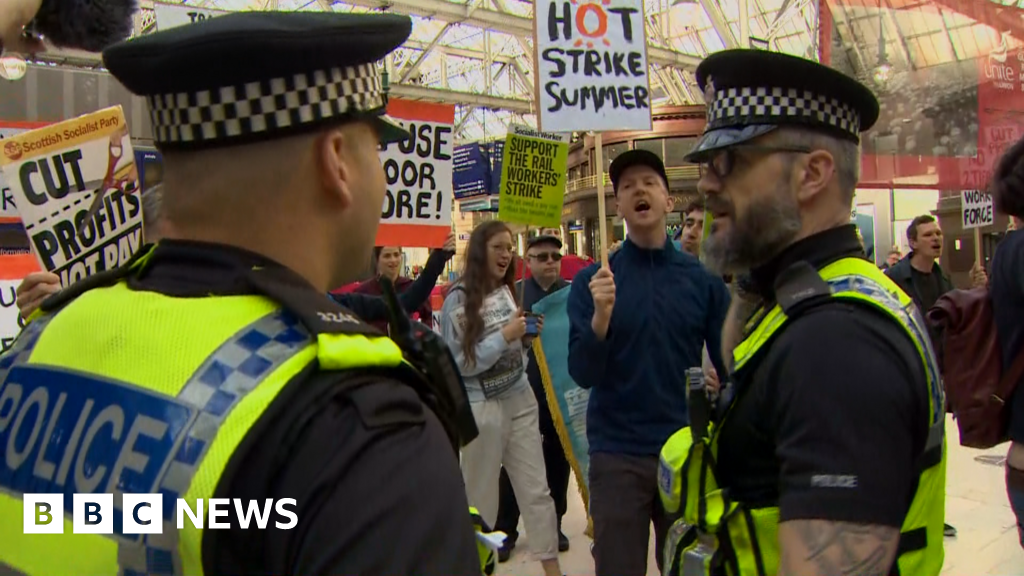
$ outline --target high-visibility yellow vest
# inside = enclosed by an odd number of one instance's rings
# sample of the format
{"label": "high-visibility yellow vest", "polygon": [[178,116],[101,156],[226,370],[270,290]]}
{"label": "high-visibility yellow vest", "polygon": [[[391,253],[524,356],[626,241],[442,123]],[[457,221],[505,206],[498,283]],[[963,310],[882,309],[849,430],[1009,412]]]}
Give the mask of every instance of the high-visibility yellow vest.
{"label": "high-visibility yellow vest", "polygon": [[[288,382],[315,363],[319,370],[343,370],[368,367],[397,367],[403,363],[403,352],[391,339],[361,332],[312,334],[294,315],[269,298],[257,295],[180,298],[144,291],[132,291],[124,281],[86,291],[57,313],[35,315],[9,352],[0,357],[0,444],[12,449],[0,468],[0,565],[29,576],[203,575],[202,531],[186,520],[182,530],[177,530],[174,499],[183,498],[192,505],[212,497],[231,456],[253,425]],[[120,493],[162,493],[164,529],[161,535],[137,536],[120,534]],[[73,493],[115,493],[115,535],[74,534],[71,517]],[[23,533],[23,493],[64,493],[64,535]],[[344,313],[328,320],[360,323]]]}
{"label": "high-visibility yellow vest", "polygon": [[[671,437],[660,452],[659,489],[663,503],[670,513],[681,512],[681,517],[669,530],[664,555],[665,575],[700,576],[726,574],[730,576],[774,576],[778,571],[780,560],[778,541],[779,510],[777,506],[754,507],[729,499],[729,493],[719,485],[715,471],[720,430],[730,425],[728,411],[721,423],[712,427],[707,437],[694,439],[689,427],[683,428]],[[907,576],[934,576],[940,573],[943,562],[943,533],[946,463],[944,429],[944,395],[935,358],[924,322],[911,299],[870,262],[857,258],[845,258],[810,274],[812,290],[802,292],[804,297],[824,296],[865,305],[885,313],[908,333],[916,347],[928,378],[929,394],[929,432],[924,452],[918,460],[919,479],[916,491],[902,527],[897,559],[898,573]],[[783,307],[777,306],[756,316],[747,326],[746,337],[733,351],[734,371],[757,369],[750,362],[769,345],[790,319]]]}

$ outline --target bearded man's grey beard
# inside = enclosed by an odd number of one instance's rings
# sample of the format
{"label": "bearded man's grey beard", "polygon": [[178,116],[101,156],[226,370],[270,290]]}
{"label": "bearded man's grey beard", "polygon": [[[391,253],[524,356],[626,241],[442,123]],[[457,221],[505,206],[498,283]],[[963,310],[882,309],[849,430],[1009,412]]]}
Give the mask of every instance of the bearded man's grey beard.
{"label": "bearded man's grey beard", "polygon": [[718,274],[732,274],[743,273],[766,263],[790,245],[801,229],[801,220],[797,203],[787,192],[784,185],[779,185],[774,194],[756,199],[742,216],[732,213],[731,228],[727,231],[712,234],[701,243],[706,267]]}

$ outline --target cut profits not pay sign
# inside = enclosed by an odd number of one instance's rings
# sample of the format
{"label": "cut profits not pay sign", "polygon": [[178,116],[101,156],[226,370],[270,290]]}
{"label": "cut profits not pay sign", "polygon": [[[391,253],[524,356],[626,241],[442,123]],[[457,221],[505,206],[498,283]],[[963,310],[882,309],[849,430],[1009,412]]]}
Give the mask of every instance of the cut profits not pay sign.
{"label": "cut profits not pay sign", "polygon": [[994,213],[993,200],[991,194],[978,190],[962,190],[961,195],[962,229],[971,229],[980,228],[994,224]]}
{"label": "cut profits not pay sign", "polygon": [[382,207],[381,222],[376,242],[378,246],[442,247],[451,229],[454,139],[454,106],[391,99],[388,105],[388,114],[411,132],[412,136],[404,141],[387,145],[380,154],[387,184],[387,190]]}
{"label": "cut profits not pay sign", "polygon": [[[87,276],[125,264],[142,244],[142,212],[133,152],[124,116],[120,105],[4,139],[0,163],[32,247],[42,267],[58,275],[64,287]],[[105,191],[94,218],[86,218],[100,190]]]}

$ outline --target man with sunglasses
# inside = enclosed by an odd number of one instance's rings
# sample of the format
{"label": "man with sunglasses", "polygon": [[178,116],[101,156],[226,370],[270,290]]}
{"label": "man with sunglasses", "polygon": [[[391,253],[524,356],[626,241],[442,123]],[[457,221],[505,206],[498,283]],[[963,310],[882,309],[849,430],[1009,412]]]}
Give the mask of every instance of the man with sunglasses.
{"label": "man with sunglasses", "polygon": [[943,516],[945,469],[943,392],[924,323],[912,300],[867,259],[849,216],[859,175],[859,136],[878,119],[878,100],[867,87],[835,70],[809,60],[761,50],[729,50],[708,56],[695,74],[706,95],[708,120],[705,132],[687,159],[702,165],[698,188],[714,221],[702,245],[707,265],[719,273],[742,274],[723,331],[723,349],[736,392],[711,429],[681,430],[663,448],[659,487],[667,508],[683,508],[684,518],[673,528],[665,559],[687,575],[732,574],[830,576],[839,574],[935,576],[943,565]]}
{"label": "man with sunglasses", "polygon": [[[528,351],[527,376],[539,404],[539,421],[544,459],[549,489],[555,504],[559,529],[559,552],[569,550],[569,541],[561,529],[561,521],[567,510],[567,496],[570,468],[558,436],[548,405],[538,364],[531,347]],[[528,240],[525,257],[529,274],[517,283],[517,291],[521,299],[523,310],[529,313],[535,303],[569,285],[560,275],[562,242],[556,235],[541,235]],[[512,551],[516,546],[520,513],[511,483],[503,468],[500,475],[499,509],[494,529],[506,533],[507,537],[503,546],[498,553],[498,561],[503,562],[508,560]]]}

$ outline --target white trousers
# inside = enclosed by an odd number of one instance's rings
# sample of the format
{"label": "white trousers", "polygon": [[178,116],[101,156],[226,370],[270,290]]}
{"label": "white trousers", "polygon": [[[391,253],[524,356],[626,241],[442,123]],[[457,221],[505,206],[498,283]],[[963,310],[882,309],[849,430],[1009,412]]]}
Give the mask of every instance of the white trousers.
{"label": "white trousers", "polygon": [[485,521],[493,527],[498,511],[500,470],[503,465],[509,477],[524,522],[530,551],[541,561],[558,557],[558,538],[555,508],[548,487],[538,420],[538,405],[532,390],[527,387],[504,398],[471,403],[480,435],[462,450],[462,470],[470,505],[476,507]]}

